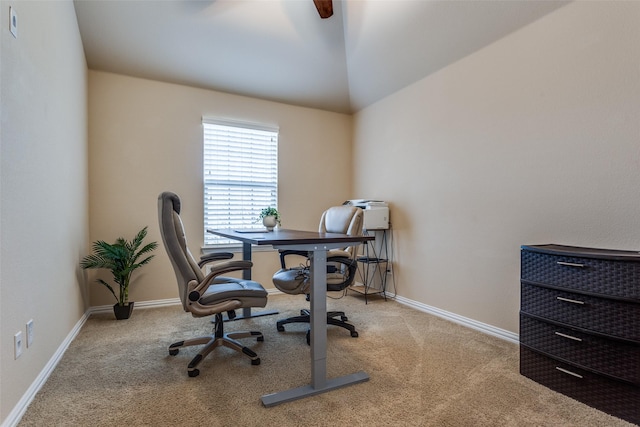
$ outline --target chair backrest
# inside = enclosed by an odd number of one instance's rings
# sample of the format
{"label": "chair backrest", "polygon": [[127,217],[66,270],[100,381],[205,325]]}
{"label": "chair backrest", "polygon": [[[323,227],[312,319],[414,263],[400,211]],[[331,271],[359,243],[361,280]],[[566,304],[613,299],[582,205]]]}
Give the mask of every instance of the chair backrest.
{"label": "chair backrest", "polygon": [[173,267],[176,277],[178,285],[180,298],[185,309],[187,311],[187,285],[192,279],[200,282],[204,279],[204,275],[188,248],[183,225],[180,216],[180,199],[176,194],[169,192],[162,192],[158,198],[158,209],[160,232],[165,248]]}
{"label": "chair backrest", "polygon": [[[363,225],[364,215],[362,209],[352,206],[336,206],[328,209],[322,215],[318,231],[322,232],[346,234],[352,236],[359,236],[363,234]],[[327,253],[328,261],[328,266],[334,266],[335,272],[327,271],[327,289],[330,291],[340,291],[351,284],[355,278],[355,267],[349,268],[345,263],[330,263],[330,257],[343,257],[356,261],[359,243],[354,245],[338,249],[329,250]]]}
{"label": "chair backrest", "polygon": [[[352,236],[359,236],[363,234],[363,223],[364,217],[363,210],[357,207],[344,205],[328,208],[322,215],[319,227],[319,232],[335,233],[346,234]],[[350,246],[340,249],[340,250],[348,253],[348,258],[355,259],[357,254],[357,246]],[[329,251],[328,256],[332,256],[332,251]]]}

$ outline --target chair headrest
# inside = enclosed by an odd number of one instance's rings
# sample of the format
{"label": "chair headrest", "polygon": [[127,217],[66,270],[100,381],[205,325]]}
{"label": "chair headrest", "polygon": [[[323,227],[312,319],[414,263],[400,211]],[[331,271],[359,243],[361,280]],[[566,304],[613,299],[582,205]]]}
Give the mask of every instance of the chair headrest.
{"label": "chair headrest", "polygon": [[345,234],[358,236],[362,234],[363,213],[361,209],[357,207],[344,205],[342,206],[335,206],[328,209],[323,213],[320,224],[319,231],[324,232]]}
{"label": "chair headrest", "polygon": [[172,192],[167,191],[160,194],[158,198],[162,206],[170,205],[172,207],[173,211],[180,215],[181,205],[180,199],[178,195]]}

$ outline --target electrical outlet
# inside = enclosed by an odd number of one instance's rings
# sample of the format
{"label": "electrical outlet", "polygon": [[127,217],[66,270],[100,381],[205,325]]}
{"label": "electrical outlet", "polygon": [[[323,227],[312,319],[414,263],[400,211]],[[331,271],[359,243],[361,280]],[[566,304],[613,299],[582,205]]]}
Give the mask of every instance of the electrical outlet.
{"label": "electrical outlet", "polygon": [[26,344],[27,348],[31,347],[33,343],[33,337],[34,339],[33,332],[34,323],[33,325],[33,319],[30,319],[26,324]]}
{"label": "electrical outlet", "polygon": [[21,356],[23,349],[23,338],[21,330],[14,335],[14,349],[15,359],[17,359]]}

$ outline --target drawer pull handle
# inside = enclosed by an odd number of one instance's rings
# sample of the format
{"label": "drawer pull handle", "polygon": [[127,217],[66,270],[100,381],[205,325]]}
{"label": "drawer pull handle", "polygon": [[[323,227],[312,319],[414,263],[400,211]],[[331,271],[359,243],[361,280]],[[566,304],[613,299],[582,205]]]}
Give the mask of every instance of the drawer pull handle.
{"label": "drawer pull handle", "polygon": [[586,303],[583,301],[575,300],[557,296],[557,300],[559,300],[576,304],[584,305]]}
{"label": "drawer pull handle", "polygon": [[583,268],[586,266],[583,264],[573,263],[567,262],[557,261],[557,264],[560,265],[572,267]]}
{"label": "drawer pull handle", "polygon": [[580,338],[565,334],[556,331],[555,334],[559,336],[573,340],[580,342],[582,342],[582,339]]}
{"label": "drawer pull handle", "polygon": [[556,369],[564,373],[571,375],[575,377],[580,378],[582,379],[583,377],[582,375],[578,374],[562,368],[560,367],[556,367]]}

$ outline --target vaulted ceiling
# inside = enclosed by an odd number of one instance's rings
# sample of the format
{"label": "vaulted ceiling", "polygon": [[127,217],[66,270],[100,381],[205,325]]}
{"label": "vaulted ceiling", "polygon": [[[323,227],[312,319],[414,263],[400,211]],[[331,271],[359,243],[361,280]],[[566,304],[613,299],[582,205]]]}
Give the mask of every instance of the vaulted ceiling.
{"label": "vaulted ceiling", "polygon": [[564,5],[567,1],[526,0],[333,0],[333,17],[321,19],[312,0],[74,0],[75,8],[88,66],[92,69],[181,84],[332,111],[348,113],[357,111],[414,82],[476,51]]}

